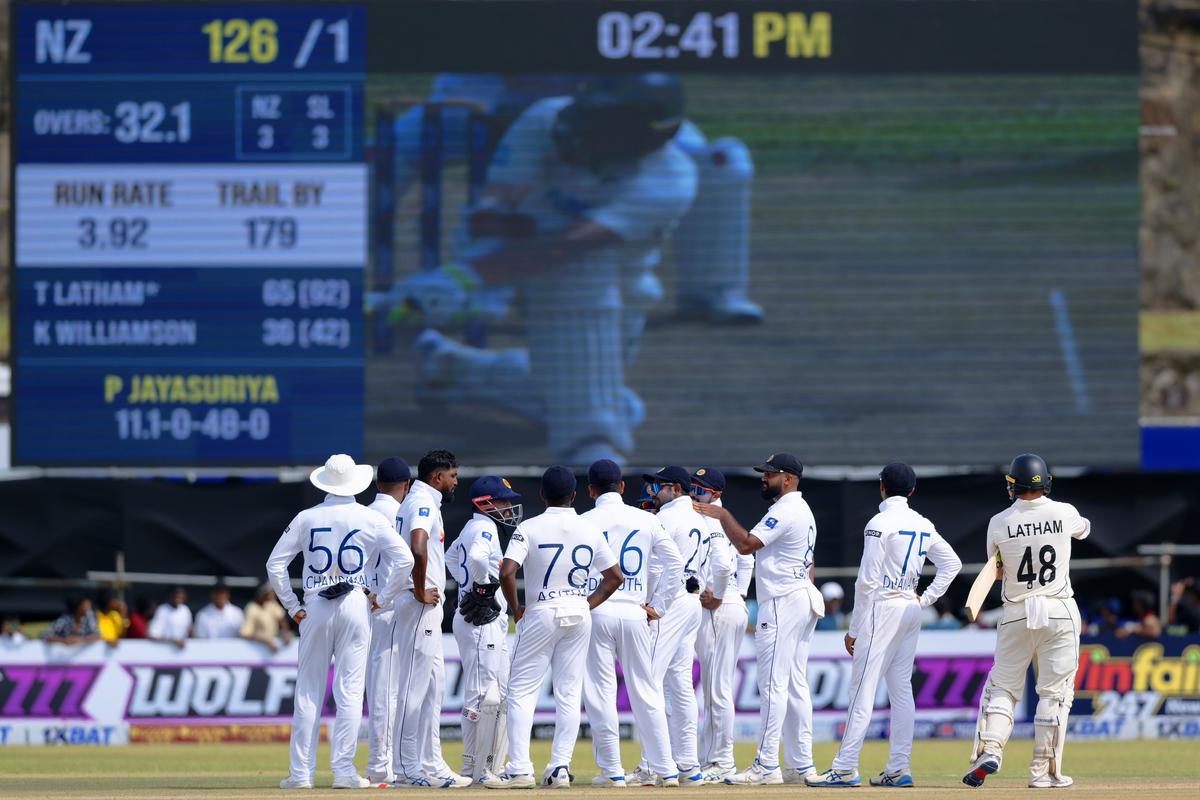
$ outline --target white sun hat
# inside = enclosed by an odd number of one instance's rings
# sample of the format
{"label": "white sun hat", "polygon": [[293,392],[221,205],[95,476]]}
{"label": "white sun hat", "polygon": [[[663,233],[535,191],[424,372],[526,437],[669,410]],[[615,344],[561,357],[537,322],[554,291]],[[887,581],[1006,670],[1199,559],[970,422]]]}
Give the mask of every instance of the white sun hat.
{"label": "white sun hat", "polygon": [[374,468],[369,465],[357,465],[348,454],[335,454],[328,459],[323,467],[315,469],[310,475],[310,480],[313,485],[327,493],[339,496],[354,496],[366,490],[371,484],[374,477]]}

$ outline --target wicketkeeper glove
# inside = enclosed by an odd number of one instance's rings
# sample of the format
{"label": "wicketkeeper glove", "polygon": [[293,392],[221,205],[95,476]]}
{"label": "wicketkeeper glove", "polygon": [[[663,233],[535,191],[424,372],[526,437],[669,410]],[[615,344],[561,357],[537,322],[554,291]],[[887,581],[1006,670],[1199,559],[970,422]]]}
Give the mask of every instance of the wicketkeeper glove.
{"label": "wicketkeeper glove", "polygon": [[471,590],[464,594],[458,609],[467,623],[477,626],[487,625],[497,619],[500,613],[500,606],[495,597],[496,592],[500,585],[497,581],[483,584],[475,582],[472,586]]}

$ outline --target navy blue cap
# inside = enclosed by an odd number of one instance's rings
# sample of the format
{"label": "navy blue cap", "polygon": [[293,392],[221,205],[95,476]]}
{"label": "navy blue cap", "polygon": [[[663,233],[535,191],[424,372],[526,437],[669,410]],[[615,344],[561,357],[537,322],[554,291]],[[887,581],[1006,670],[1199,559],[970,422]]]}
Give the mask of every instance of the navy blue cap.
{"label": "navy blue cap", "polygon": [[590,465],[587,475],[589,484],[595,486],[602,486],[619,483],[623,479],[620,467],[614,461],[607,459],[600,459]]}
{"label": "navy blue cap", "polygon": [[399,483],[411,480],[411,471],[407,462],[399,457],[388,457],[379,463],[376,472],[376,479],[382,483]]}
{"label": "navy blue cap", "polygon": [[541,481],[541,491],[547,498],[564,498],[576,491],[577,484],[575,475],[568,467],[560,465],[553,465],[544,472]]}
{"label": "navy blue cap", "polygon": [[789,453],[777,453],[770,456],[766,462],[754,467],[755,471],[762,473],[786,472],[794,475],[798,478],[802,476],[803,466],[795,456]]}
{"label": "navy blue cap", "polygon": [[906,495],[915,488],[916,478],[914,470],[907,464],[900,462],[893,462],[884,467],[880,474],[880,478],[889,495]]}
{"label": "navy blue cap", "polygon": [[496,475],[485,475],[475,480],[470,487],[470,498],[473,500],[486,497],[495,500],[517,500],[522,496],[514,490],[506,479]]}
{"label": "navy blue cap", "polygon": [[691,479],[693,486],[697,484],[713,491],[724,491],[726,485],[726,481],[725,477],[721,471],[715,468],[709,467],[700,467],[692,474]]}
{"label": "navy blue cap", "polygon": [[689,473],[684,467],[675,465],[670,465],[659,469],[655,474],[647,473],[643,474],[643,480],[650,483],[671,484],[680,483],[685,491],[689,489],[691,484],[691,478]]}

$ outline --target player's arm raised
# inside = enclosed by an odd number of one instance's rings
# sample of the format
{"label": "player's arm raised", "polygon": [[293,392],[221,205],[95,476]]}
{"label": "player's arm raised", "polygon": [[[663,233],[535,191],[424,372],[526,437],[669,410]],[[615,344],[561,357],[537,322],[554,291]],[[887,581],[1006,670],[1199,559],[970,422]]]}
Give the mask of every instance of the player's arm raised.
{"label": "player's arm raised", "polygon": [[288,566],[297,554],[301,553],[303,548],[300,538],[302,520],[298,515],[285,530],[274,547],[266,562],[266,572],[270,583],[279,601],[291,619],[297,624],[306,617],[306,612],[292,588],[288,572]]}
{"label": "player's arm raised", "polygon": [[727,508],[708,503],[693,501],[693,506],[697,512],[704,516],[718,520],[729,540],[740,554],[747,555],[761,549],[764,545],[763,541],[740,525]]}

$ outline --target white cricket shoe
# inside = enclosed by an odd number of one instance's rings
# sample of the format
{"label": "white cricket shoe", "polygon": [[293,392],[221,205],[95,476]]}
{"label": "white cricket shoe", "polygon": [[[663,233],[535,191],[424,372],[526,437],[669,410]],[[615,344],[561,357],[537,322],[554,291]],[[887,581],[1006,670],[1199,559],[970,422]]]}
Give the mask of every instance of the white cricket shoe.
{"label": "white cricket shoe", "polygon": [[458,774],[448,770],[446,773],[425,776],[429,785],[435,788],[465,788],[470,786],[474,783],[470,777]]}
{"label": "white cricket shoe", "polygon": [[748,769],[726,778],[724,783],[728,785],[776,785],[784,783],[780,767],[765,767],[756,759]]}
{"label": "white cricket shoe", "polygon": [[973,787],[981,786],[988,775],[996,773],[1000,768],[1000,761],[998,757],[985,751],[973,764],[970,770],[964,775],[962,782],[967,785]]}
{"label": "white cricket shoe", "polygon": [[396,781],[393,776],[377,775],[367,772],[366,778],[375,786],[379,788],[387,788]]}
{"label": "white cricket shoe", "polygon": [[1048,773],[1035,777],[1031,777],[1027,787],[1036,789],[1049,788],[1067,788],[1073,785],[1073,780],[1070,776],[1060,775],[1056,776]]}
{"label": "white cricket shoe", "polygon": [[657,774],[649,770],[640,767],[632,773],[626,773],[625,779],[628,786],[650,787],[658,785],[659,778]]}
{"label": "white cricket shoe", "polygon": [[704,772],[698,765],[685,770],[680,770],[677,777],[682,785],[701,785],[704,781]]}
{"label": "white cricket shoe", "polygon": [[311,778],[297,778],[290,776],[279,782],[279,789],[313,789],[313,783]]}
{"label": "white cricket shoe", "polygon": [[912,788],[914,784],[911,774],[905,771],[900,771],[893,773],[889,773],[885,770],[878,775],[870,778],[869,782],[871,786],[901,788]]}
{"label": "white cricket shoe", "polygon": [[534,788],[536,785],[532,774],[511,774],[504,772],[499,775],[494,775],[484,779],[482,784],[485,788],[492,789],[525,789]]}
{"label": "white cricket shoe", "polygon": [[783,771],[783,783],[788,784],[801,785],[805,784],[807,778],[816,776],[817,772],[814,766],[810,766],[798,768],[785,768]]}
{"label": "white cricket shoe", "polygon": [[624,774],[618,776],[608,777],[602,775],[594,777],[591,784],[594,787],[625,788],[628,786]]}
{"label": "white cricket shoe", "polygon": [[332,789],[360,789],[371,788],[373,785],[371,781],[357,774],[343,776],[334,776],[332,784]]}
{"label": "white cricket shoe", "polygon": [[831,787],[856,787],[861,785],[861,780],[857,769],[845,770],[831,768],[819,774],[805,778],[806,786]]}
{"label": "white cricket shoe", "polygon": [[548,768],[544,773],[542,786],[546,788],[570,788],[574,776],[570,774],[566,765],[561,765],[553,768]]}
{"label": "white cricket shoe", "polygon": [[722,784],[726,778],[736,774],[736,769],[732,767],[724,767],[718,764],[710,764],[705,767],[703,778],[703,783],[708,784]]}

